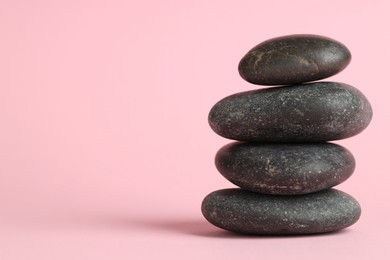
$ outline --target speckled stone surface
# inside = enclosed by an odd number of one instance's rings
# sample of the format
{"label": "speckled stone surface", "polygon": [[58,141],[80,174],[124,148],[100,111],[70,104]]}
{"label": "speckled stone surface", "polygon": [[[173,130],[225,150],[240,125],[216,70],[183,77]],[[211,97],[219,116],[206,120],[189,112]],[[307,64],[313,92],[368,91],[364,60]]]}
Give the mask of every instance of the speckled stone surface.
{"label": "speckled stone surface", "polygon": [[247,234],[306,234],[330,232],[339,230],[347,227],[353,224],[359,219],[361,212],[360,206],[354,198],[347,194],[338,190],[331,189],[309,194],[292,196],[275,196],[256,193],[239,189],[226,189],[213,192],[207,196],[202,203],[202,212],[206,219],[212,224],[223,229],[235,232]]}
{"label": "speckled stone surface", "polygon": [[351,54],[347,48],[341,43],[326,37],[314,35],[289,35],[268,40],[252,48],[242,59],[239,64],[239,72],[242,78],[251,83],[262,85],[280,85],[293,84],[312,81],[326,78],[336,74],[344,69],[350,62],[351,58]]}
{"label": "speckled stone surface", "polygon": [[355,167],[355,161],[353,155],[345,148],[336,144],[328,143],[296,144],[273,144],[251,143],[233,142],[221,148],[217,153],[215,159],[215,163],[218,170],[229,181],[242,188],[251,191],[277,195],[292,195],[309,193],[318,191],[332,187],[344,181],[352,175]]}
{"label": "speckled stone surface", "polygon": [[218,134],[223,137],[235,140],[244,141],[273,142],[319,142],[342,139],[356,135],[365,129],[371,120],[372,116],[372,110],[369,102],[361,92],[352,86],[343,83],[329,82],[316,82],[291,86],[274,87],[238,93],[227,97],[215,104],[211,110],[208,118],[211,128]]}

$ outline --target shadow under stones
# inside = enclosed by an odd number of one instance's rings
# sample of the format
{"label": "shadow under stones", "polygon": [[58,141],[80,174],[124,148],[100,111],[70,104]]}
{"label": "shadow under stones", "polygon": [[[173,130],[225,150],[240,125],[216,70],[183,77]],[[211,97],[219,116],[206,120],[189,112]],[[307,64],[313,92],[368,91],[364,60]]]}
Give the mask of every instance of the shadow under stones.
{"label": "shadow under stones", "polygon": [[287,239],[296,238],[319,237],[341,235],[348,233],[349,229],[345,229],[334,232],[313,234],[299,235],[252,235],[236,233],[224,230],[216,227],[212,225],[205,220],[184,220],[186,219],[177,220],[171,219],[173,220],[148,220],[134,221],[132,224],[140,228],[144,228],[149,229],[185,234],[195,236],[213,238],[238,239],[261,239],[259,238],[268,239]]}

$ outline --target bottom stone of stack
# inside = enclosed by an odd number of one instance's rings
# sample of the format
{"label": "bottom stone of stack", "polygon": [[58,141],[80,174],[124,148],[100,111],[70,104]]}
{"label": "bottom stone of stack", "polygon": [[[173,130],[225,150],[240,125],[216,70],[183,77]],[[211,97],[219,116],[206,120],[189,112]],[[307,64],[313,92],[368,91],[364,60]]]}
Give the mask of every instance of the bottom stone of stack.
{"label": "bottom stone of stack", "polygon": [[351,196],[341,191],[334,189],[330,189],[302,195],[286,196],[287,195],[279,196],[262,194],[239,189],[224,189],[213,192],[206,196],[202,203],[202,212],[205,218],[212,224],[220,228],[238,233],[260,235],[278,235],[301,234],[311,234],[337,231],[352,225],[360,218],[361,210],[359,203]]}

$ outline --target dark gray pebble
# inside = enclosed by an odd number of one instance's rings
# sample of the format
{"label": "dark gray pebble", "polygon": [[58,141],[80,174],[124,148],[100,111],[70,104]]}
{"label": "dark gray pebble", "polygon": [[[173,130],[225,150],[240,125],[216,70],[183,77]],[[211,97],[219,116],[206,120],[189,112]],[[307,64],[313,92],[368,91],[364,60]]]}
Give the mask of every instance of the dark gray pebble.
{"label": "dark gray pebble", "polygon": [[347,138],[358,134],[365,129],[372,119],[372,110],[369,102],[361,92],[352,86],[343,83],[329,82],[316,82],[291,86],[267,88],[239,93],[226,97],[213,106],[209,114],[208,120],[211,127],[215,132],[223,137],[235,140],[244,141],[273,142],[320,142]]}
{"label": "dark gray pebble", "polygon": [[251,83],[262,85],[280,85],[293,84],[317,80],[326,78],[336,74],[344,69],[350,62],[351,58],[351,54],[347,48],[341,43],[326,37],[314,35],[291,35],[271,39],[259,44],[249,51],[242,59],[239,64],[239,72],[242,78]]}
{"label": "dark gray pebble", "polygon": [[275,196],[256,193],[239,189],[226,189],[213,192],[207,196],[202,203],[202,212],[206,219],[212,224],[223,229],[235,232],[247,234],[308,234],[330,232],[339,230],[347,227],[353,224],[359,219],[361,212],[360,206],[354,198],[347,194],[338,190],[331,189],[309,194],[292,196]]}
{"label": "dark gray pebble", "polygon": [[278,195],[292,195],[309,193],[318,191],[332,187],[344,181],[352,175],[355,167],[355,161],[353,155],[345,148],[336,144],[328,143],[296,144],[270,144],[233,142],[221,148],[216,155],[215,163],[218,170],[227,180],[244,189],[256,192]]}

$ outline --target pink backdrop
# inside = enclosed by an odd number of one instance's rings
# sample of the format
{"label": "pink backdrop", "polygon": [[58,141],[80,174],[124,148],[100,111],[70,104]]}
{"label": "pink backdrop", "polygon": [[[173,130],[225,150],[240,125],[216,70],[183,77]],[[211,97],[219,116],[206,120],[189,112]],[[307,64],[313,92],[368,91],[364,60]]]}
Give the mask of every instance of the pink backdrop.
{"label": "pink backdrop", "polygon": [[[388,148],[390,144],[389,84],[390,36],[390,2],[386,0],[356,1],[329,0],[261,1],[231,1],[213,0],[195,1],[45,0],[0,0],[0,259],[169,259],[287,259],[390,259],[390,225]],[[340,233],[319,236],[274,238],[233,236],[208,224],[201,215],[200,204],[204,196],[214,190],[233,186],[218,173],[213,164],[215,152],[229,141],[214,134],[207,124],[208,112],[214,103],[227,95],[256,88],[240,78],[237,69],[239,60],[254,45],[269,38],[292,33],[315,33],[336,39],[348,46],[353,56],[350,67],[330,80],[348,83],[360,89],[373,104],[374,118],[368,129],[358,136],[338,142],[352,151],[357,161],[357,168],[353,176],[338,188],[351,194],[361,202],[363,213],[360,222]]]}

